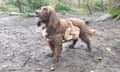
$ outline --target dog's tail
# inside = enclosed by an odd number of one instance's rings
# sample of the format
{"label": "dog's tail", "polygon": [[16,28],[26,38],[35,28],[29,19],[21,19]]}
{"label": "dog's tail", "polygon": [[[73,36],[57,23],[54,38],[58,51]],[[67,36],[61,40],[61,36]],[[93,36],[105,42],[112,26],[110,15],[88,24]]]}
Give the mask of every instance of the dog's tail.
{"label": "dog's tail", "polygon": [[88,35],[92,36],[96,34],[97,30],[95,29],[88,29]]}

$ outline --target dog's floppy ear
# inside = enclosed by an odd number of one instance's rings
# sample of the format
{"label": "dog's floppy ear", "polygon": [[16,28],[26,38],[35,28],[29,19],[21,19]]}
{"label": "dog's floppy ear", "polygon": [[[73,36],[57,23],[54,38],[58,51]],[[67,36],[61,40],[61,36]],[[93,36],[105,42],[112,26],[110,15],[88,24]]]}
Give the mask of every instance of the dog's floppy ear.
{"label": "dog's floppy ear", "polygon": [[55,8],[49,7],[48,6],[48,11],[50,16],[49,17],[49,22],[50,24],[55,26],[56,23],[57,25],[58,19],[58,18],[54,9]]}

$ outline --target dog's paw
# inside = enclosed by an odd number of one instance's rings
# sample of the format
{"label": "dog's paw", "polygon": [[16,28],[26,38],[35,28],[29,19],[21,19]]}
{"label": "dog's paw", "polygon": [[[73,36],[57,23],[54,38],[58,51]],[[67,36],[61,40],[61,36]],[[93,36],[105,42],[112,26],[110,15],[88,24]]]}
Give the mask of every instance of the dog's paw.
{"label": "dog's paw", "polygon": [[53,57],[53,53],[50,53],[46,55],[49,57]]}
{"label": "dog's paw", "polygon": [[69,46],[70,49],[74,49],[74,46],[72,45]]}
{"label": "dog's paw", "polygon": [[59,62],[59,58],[53,58],[53,64],[57,64]]}

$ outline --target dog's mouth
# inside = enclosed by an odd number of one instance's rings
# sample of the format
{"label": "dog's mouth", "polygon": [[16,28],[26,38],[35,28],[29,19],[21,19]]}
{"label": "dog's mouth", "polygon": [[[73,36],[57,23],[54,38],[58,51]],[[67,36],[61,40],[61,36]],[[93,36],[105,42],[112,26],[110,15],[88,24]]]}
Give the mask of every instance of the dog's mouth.
{"label": "dog's mouth", "polygon": [[40,27],[41,25],[40,21],[39,23],[38,21],[37,26]]}
{"label": "dog's mouth", "polygon": [[38,27],[41,26],[41,23],[44,23],[43,17],[38,14],[36,14],[36,19],[35,19]]}
{"label": "dog's mouth", "polygon": [[38,27],[42,26],[41,25],[41,19],[38,17],[36,17],[35,20]]}

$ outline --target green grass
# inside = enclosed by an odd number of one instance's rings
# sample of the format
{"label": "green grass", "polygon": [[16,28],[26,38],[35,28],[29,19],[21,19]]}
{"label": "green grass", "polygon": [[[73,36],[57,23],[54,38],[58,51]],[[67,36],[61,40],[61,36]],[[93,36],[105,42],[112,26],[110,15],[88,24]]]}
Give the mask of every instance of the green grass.
{"label": "green grass", "polygon": [[119,15],[120,17],[120,7],[113,7],[109,9],[108,8],[108,13],[115,15]]}
{"label": "green grass", "polygon": [[2,11],[15,12],[19,12],[19,9],[16,7],[12,5],[7,5],[0,7],[1,9],[0,10]]}
{"label": "green grass", "polygon": [[77,12],[77,10],[73,8],[71,8],[63,3],[61,2],[57,3],[55,6],[55,10],[58,12]]}
{"label": "green grass", "polygon": [[88,12],[87,8],[81,8],[77,10],[79,11],[78,12],[83,14]]}

